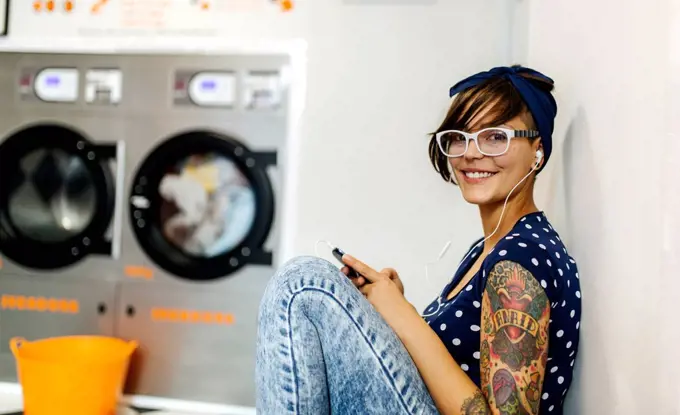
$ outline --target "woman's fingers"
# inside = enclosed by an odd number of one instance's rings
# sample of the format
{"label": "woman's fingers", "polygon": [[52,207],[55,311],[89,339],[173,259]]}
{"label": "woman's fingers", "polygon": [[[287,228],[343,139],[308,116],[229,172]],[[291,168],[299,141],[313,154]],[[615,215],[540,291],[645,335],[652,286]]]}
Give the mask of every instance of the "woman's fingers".
{"label": "woman's fingers", "polygon": [[[358,277],[353,277],[349,278],[354,285],[359,288],[364,285],[366,284],[366,280],[364,277],[360,276]],[[340,270],[345,276],[349,276],[351,269],[347,266],[343,266]]]}
{"label": "woman's fingers", "polygon": [[399,277],[397,272],[395,269],[391,268],[385,268],[380,271],[381,274],[387,275],[390,279],[394,279]]}
{"label": "woman's fingers", "polygon": [[358,277],[354,278],[351,278],[352,283],[358,288],[360,288],[366,285],[366,279],[363,277]]}
{"label": "woman's fingers", "polygon": [[343,262],[363,276],[368,282],[373,282],[381,278],[385,277],[384,275],[379,273],[367,265],[353,257],[349,255],[345,254],[343,257]]}

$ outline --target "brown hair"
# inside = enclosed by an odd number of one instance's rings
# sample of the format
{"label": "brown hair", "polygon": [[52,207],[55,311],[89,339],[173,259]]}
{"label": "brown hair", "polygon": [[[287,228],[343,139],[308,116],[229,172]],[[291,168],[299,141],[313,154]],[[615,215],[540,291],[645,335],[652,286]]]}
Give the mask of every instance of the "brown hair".
{"label": "brown hair", "polygon": [[[536,129],[535,122],[521,96],[509,80],[501,76],[493,78],[476,86],[459,93],[453,100],[445,118],[435,132],[431,134],[428,151],[430,160],[435,170],[446,182],[451,181],[451,175],[448,164],[449,160],[441,151],[436,140],[435,133],[446,130],[457,130],[468,131],[475,127],[479,129],[490,126],[500,125],[518,116],[522,117],[529,128]],[[544,91],[550,92],[554,89],[554,84],[526,73],[519,74]],[[486,115],[488,122],[484,125],[470,125],[471,121],[483,110],[490,107],[489,111]],[[529,139],[534,141],[539,137]]]}

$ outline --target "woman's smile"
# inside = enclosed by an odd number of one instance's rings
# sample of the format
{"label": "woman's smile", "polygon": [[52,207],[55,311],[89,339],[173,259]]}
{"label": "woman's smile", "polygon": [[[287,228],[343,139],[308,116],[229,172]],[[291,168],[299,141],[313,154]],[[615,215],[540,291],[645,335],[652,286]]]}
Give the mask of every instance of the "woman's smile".
{"label": "woman's smile", "polygon": [[479,169],[461,169],[460,171],[463,178],[466,183],[473,184],[480,184],[486,182],[498,173],[498,172],[491,171]]}

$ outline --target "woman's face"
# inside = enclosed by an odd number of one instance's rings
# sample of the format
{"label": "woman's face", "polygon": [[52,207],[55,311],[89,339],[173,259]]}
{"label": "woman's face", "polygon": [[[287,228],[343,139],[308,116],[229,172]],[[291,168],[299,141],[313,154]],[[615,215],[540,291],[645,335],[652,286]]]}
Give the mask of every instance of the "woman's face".
{"label": "woman's face", "polygon": [[[463,156],[449,159],[456,180],[466,201],[473,204],[483,205],[503,203],[513,187],[529,173],[536,161],[536,150],[541,149],[540,140],[536,140],[532,143],[526,138],[512,138],[507,152],[499,156],[490,157],[482,154],[472,140],[470,142],[466,152]],[[472,133],[481,130],[477,126],[506,128],[514,130],[525,130],[530,129],[520,115],[501,125],[490,125],[485,121],[487,110],[481,112],[470,124],[473,128]],[[513,192],[513,196],[520,194],[532,180],[527,179]],[[477,174],[470,178],[471,173],[482,173],[491,174],[487,177],[481,177]]]}

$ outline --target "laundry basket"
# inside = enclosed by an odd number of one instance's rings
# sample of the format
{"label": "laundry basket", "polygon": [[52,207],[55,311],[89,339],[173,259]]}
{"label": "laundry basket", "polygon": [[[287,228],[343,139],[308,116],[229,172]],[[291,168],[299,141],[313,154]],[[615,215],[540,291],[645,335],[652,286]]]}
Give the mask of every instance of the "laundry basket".
{"label": "laundry basket", "polygon": [[43,339],[29,342],[22,338],[13,338],[9,344],[17,363],[18,376],[23,392],[24,415],[115,415],[117,406],[127,374],[130,358],[138,346],[136,342],[101,336],[66,336]]}

